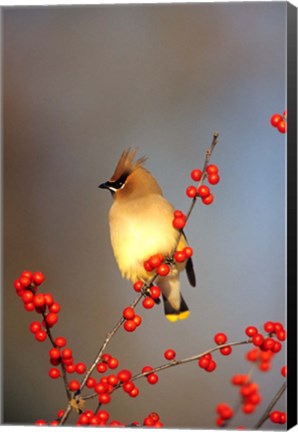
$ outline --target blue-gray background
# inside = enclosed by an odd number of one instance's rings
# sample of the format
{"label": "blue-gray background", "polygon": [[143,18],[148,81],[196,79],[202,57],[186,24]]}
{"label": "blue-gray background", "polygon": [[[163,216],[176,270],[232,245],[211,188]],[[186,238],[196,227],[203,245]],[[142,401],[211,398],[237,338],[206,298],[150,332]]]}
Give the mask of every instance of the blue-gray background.
{"label": "blue-gray background", "polygon": [[[219,165],[222,181],[214,188],[215,200],[212,206],[197,205],[187,228],[187,236],[195,251],[194,260],[198,283],[197,289],[190,288],[183,274],[182,290],[192,312],[188,321],[171,324],[165,320],[161,307],[141,312],[144,323],[133,335],[119,331],[107,350],[120,359],[121,367],[139,371],[144,364],[158,365],[163,363],[163,351],[172,346],[180,358],[199,353],[213,346],[213,335],[219,331],[227,332],[231,341],[244,339],[243,329],[250,324],[261,326],[265,320],[285,321],[285,138],[269,125],[270,114],[285,110],[286,3],[145,5],[6,9],[3,14],[4,176],[4,305],[3,422],[32,424],[37,418],[53,419],[58,409],[65,407],[63,384],[47,377],[49,344],[37,344],[27,328],[35,316],[26,312],[14,292],[12,282],[23,269],[42,270],[48,278],[43,291],[50,291],[63,307],[54,335],[66,335],[77,361],[91,362],[101,342],[119,317],[123,308],[135,298],[129,283],[121,278],[113,258],[109,239],[107,215],[111,200],[110,194],[97,188],[99,183],[109,178],[123,149],[132,145],[148,156],[147,166],[160,182],[166,196],[176,207],[186,211],[190,202],[183,193],[189,183],[189,170],[202,165],[204,153],[215,130],[221,135],[212,161]],[[247,348],[238,348],[228,359],[216,354],[219,368],[212,374],[205,373],[193,363],[162,372],[156,387],[140,381],[140,397],[134,400],[118,391],[109,407],[112,417],[124,422],[143,419],[150,411],[158,411],[166,427],[213,428],[216,404],[222,401],[235,404],[238,391],[228,383],[232,374],[248,372],[249,364],[243,359]],[[260,384],[264,404],[251,416],[239,415],[233,424],[252,427],[283,381],[279,371],[285,360],[285,350],[273,361],[272,372],[265,374],[255,373],[254,377]],[[276,407],[284,409],[284,401]]]}

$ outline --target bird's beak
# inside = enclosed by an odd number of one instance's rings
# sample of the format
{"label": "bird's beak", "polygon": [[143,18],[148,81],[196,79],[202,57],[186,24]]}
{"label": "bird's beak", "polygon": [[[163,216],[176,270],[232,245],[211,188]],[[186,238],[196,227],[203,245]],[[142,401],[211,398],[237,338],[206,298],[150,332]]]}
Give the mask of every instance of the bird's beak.
{"label": "bird's beak", "polygon": [[105,183],[100,184],[98,187],[102,189],[109,189],[109,182],[105,182]]}

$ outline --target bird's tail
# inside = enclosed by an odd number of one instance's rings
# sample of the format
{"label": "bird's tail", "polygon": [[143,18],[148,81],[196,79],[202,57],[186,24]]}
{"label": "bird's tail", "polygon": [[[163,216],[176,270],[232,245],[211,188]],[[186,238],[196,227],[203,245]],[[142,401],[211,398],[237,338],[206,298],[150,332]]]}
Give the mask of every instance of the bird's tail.
{"label": "bird's tail", "polygon": [[167,319],[172,322],[185,319],[189,316],[190,312],[188,307],[180,292],[180,287],[179,274],[174,276],[160,278],[157,283],[161,290],[164,304],[164,311]]}
{"label": "bird's tail", "polygon": [[167,298],[163,296],[164,305],[164,309],[165,315],[168,320],[172,322],[179,320],[187,319],[190,313],[189,309],[186,303],[181,294],[180,295],[181,299],[180,301],[180,305],[179,309],[175,309],[171,304]]}

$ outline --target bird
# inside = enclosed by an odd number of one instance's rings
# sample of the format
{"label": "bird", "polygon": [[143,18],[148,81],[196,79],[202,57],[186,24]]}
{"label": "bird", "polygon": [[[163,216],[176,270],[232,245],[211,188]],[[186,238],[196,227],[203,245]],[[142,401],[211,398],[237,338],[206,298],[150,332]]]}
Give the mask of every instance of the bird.
{"label": "bird", "polygon": [[[152,272],[147,271],[144,267],[144,261],[154,255],[159,254],[165,257],[169,257],[177,250],[181,250],[188,245],[184,232],[173,227],[174,207],[164,196],[162,190],[157,181],[149,171],[143,166],[148,158],[144,156],[135,160],[138,149],[128,148],[123,151],[111,178],[97,187],[111,191],[113,200],[109,213],[110,238],[114,256],[119,268],[122,277],[134,283],[138,281],[149,282],[152,278]],[[158,276],[155,281],[156,285],[160,288],[164,305],[164,312],[167,319],[172,322],[185,319],[189,316],[189,309],[181,293],[179,277],[180,272],[185,269],[191,286],[196,286],[196,279],[192,260],[190,256],[186,262],[180,263],[170,263],[170,273],[166,276]]]}

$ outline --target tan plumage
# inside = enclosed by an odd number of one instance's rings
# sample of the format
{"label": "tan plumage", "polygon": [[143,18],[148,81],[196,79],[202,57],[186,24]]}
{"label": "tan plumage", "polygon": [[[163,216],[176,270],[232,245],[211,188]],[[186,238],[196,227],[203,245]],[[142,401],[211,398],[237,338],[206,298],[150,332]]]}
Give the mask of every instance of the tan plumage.
{"label": "tan plumage", "polygon": [[[112,193],[114,200],[109,213],[110,234],[113,251],[122,276],[132,281],[140,280],[147,281],[153,276],[144,269],[144,261],[153,255],[158,254],[169,257],[175,250],[180,232],[172,227],[174,208],[163,196],[161,188],[149,171],[144,168],[145,156],[135,161],[136,150],[127,149],[122,154],[110,180],[99,187],[109,189]],[[166,277],[159,277],[157,283],[163,294],[166,315],[171,321],[186,318],[188,314],[188,308],[180,293],[179,274],[185,267],[185,263],[172,267],[170,274]],[[195,282],[191,259],[186,265],[190,281],[194,286]],[[185,237],[181,235],[177,250],[183,249],[187,244]]]}

